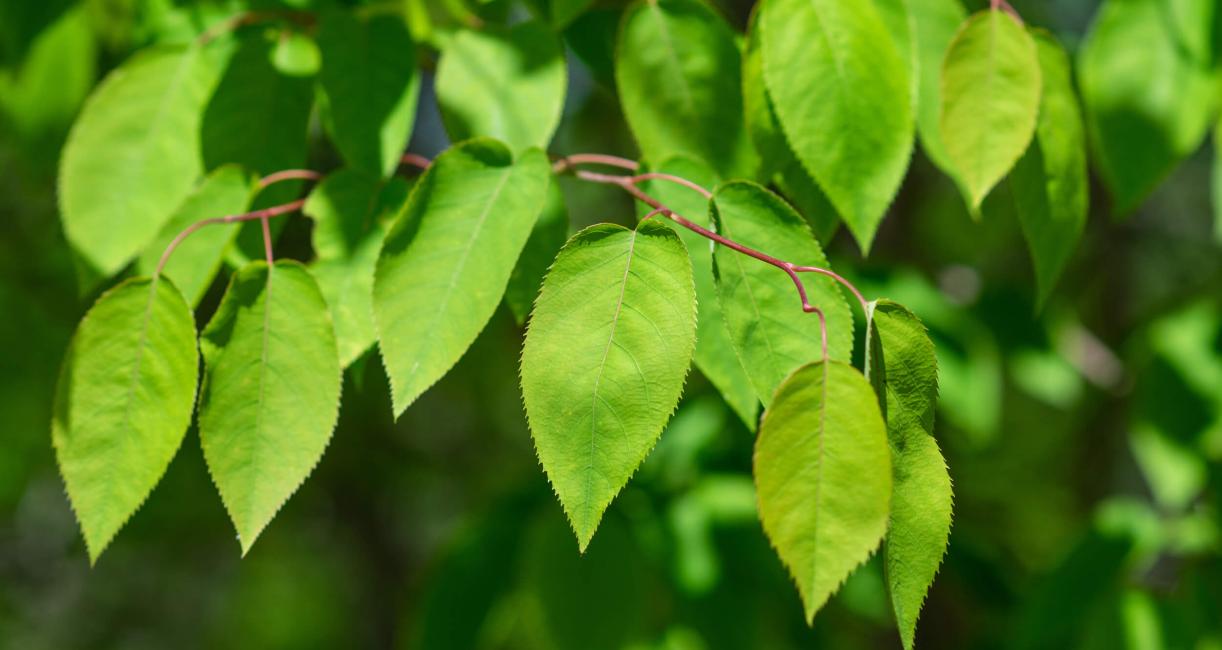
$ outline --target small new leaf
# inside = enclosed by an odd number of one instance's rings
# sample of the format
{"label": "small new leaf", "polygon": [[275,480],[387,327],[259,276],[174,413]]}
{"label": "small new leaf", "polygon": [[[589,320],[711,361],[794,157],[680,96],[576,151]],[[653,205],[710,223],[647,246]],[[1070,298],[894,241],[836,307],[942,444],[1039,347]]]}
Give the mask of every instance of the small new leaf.
{"label": "small new leaf", "polygon": [[581,551],[587,547],[608,505],[651,450],[678,401],[695,348],[696,306],[691,264],[683,243],[672,229],[652,219],[631,230],[608,224],[596,225],[573,236],[561,251],[548,274],[529,323],[521,364],[522,390],[527,416],[540,460],[576,534]]}
{"label": "small new leaf", "polygon": [[492,139],[475,139],[455,146],[434,160],[412,192],[405,209],[385,238],[374,278],[373,309],[382,358],[390,379],[395,415],[400,415],[417,397],[440,378],[459,360],[492,316],[505,291],[510,276],[545,202],[551,171],[547,157],[537,149],[528,150],[515,162],[508,148]]}
{"label": "small new leaf", "polygon": [[875,394],[859,371],[839,361],[820,361],[800,367],[780,385],[763,418],[755,448],[754,471],[762,527],[799,588],[808,623],[854,569],[871,555],[886,531],[892,485],[891,468],[885,428]]}
{"label": "small new leaf", "polygon": [[92,563],[157,484],[180,445],[190,421],[197,383],[198,357],[194,319],[188,304],[169,280],[130,279],[102,295],[81,322],[72,339],[59,376],[52,420],[52,437],[60,469]]}
{"label": "small new leaf", "polygon": [[886,573],[893,607],[904,647],[911,650],[920,609],[945,552],[952,520],[953,492],[945,461],[932,434],[938,388],[936,359],[933,344],[920,320],[903,306],[881,299],[872,304],[867,334],[867,373],[883,412],[890,444],[893,481],[890,520],[884,546]]}
{"label": "small new leaf", "polygon": [[341,383],[337,348],[327,306],[315,280],[304,266],[294,261],[277,261],[273,267],[254,261],[236,272],[213,318],[200,336],[206,370],[200,396],[199,433],[207,465],[235,528],[244,555],[276,513],[311,472],[323,454],[337,420]]}

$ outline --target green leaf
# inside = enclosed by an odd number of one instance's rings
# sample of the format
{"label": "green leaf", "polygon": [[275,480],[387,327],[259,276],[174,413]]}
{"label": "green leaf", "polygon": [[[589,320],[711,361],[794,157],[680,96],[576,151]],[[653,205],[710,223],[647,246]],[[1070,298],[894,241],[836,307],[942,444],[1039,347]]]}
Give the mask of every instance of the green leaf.
{"label": "green leaf", "polygon": [[940,123],[942,88],[942,65],[949,46],[967,15],[959,0],[875,0],[889,26],[890,30],[907,59],[912,97],[916,107],[916,128],[924,151],[934,164],[951,175],[955,173],[942,142]]}
{"label": "green leaf", "polygon": [[914,125],[904,60],[894,46],[884,24],[872,3],[835,0],[768,0],[761,7],[760,23],[765,81],[779,121],[799,160],[826,194],[864,251],[868,251],[875,233],[907,170],[913,142]]}
{"label": "green leaf", "polygon": [[60,470],[83,533],[91,562],[95,562],[112,538],[148,496],[171,462],[190,423],[197,383],[198,357],[194,318],[185,300],[169,280],[131,279],[103,294],[82,320],[69,346],[58,380],[52,420],[52,437]]}
{"label": "green leaf", "polygon": [[561,30],[565,28],[572,22],[585,14],[588,8],[593,4],[593,0],[527,0],[526,5],[554,30]]}
{"label": "green leaf", "polygon": [[37,36],[18,71],[14,75],[0,69],[0,110],[19,134],[32,140],[48,134],[57,133],[70,122],[85,99],[95,80],[97,48],[87,13],[82,6],[66,12]]}
{"label": "green leaf", "polygon": [[1068,56],[1050,34],[1038,31],[1035,36],[1043,78],[1043,88],[1036,134],[1027,151],[1015,167],[1012,176],[1012,186],[1019,219],[1035,264],[1039,305],[1043,305],[1079,241],[1087,218],[1089,195],[1087,170],[1085,129],[1074,88]]}
{"label": "green leaf", "polygon": [[[691,258],[697,301],[697,341],[694,359],[697,367],[717,389],[750,430],[754,431],[758,421],[759,403],[748,376],[736,354],[721,309],[712,267],[712,248],[710,240],[682,226],[672,225],[684,243]],[[698,225],[711,229],[708,200],[692,190],[670,182],[657,180],[643,183],[643,189],[669,207]],[[674,174],[705,187],[714,187],[719,179],[707,165],[688,157],[671,157],[649,170]]]}
{"label": "green leaf", "polygon": [[236,272],[215,315],[204,329],[200,340],[206,367],[200,396],[199,433],[208,468],[236,529],[243,555],[320,460],[337,420],[341,382],[336,343],[324,298],[309,271],[298,262],[281,260],[271,268],[264,262],[253,262]]}
{"label": "green leaf", "polygon": [[[817,315],[804,313],[795,285],[783,270],[719,245],[713,255],[718,294],[730,338],[759,398],[766,406],[781,382],[798,367],[822,358],[820,327]],[[776,195],[753,183],[737,180],[718,187],[713,196],[712,213],[717,232],[741,244],[794,264],[829,268],[821,247],[799,215]],[[823,310],[827,320],[829,357],[838,360],[849,360],[852,348],[852,315],[838,285],[825,275],[802,274],[810,303]]]}
{"label": "green leaf", "polygon": [[886,431],[873,390],[857,369],[838,361],[819,362],[800,367],[781,384],[764,415],[756,444],[753,465],[761,520],[766,533],[799,588],[808,622],[857,566],[871,555],[886,531],[892,486]]}
{"label": "green leaf", "polygon": [[201,135],[202,151],[206,168],[213,169],[225,163],[237,163],[254,172],[264,174],[303,166],[306,157],[308,125],[314,96],[312,78],[283,75],[273,64],[272,57],[275,44],[259,32],[241,39],[204,113]]}
{"label": "green leaf", "polygon": [[281,74],[294,77],[312,77],[317,74],[321,66],[321,53],[316,42],[310,36],[291,30],[287,30],[278,35],[272,57],[272,63]]}
{"label": "green leaf", "polygon": [[652,448],[677,403],[695,347],[696,301],[689,256],[677,234],[665,225],[649,219],[633,231],[606,223],[579,232],[564,246],[548,274],[529,323],[521,361],[522,390],[527,416],[540,460],[578,538],[580,550],[585,550],[609,504]]}
{"label": "green leaf", "polygon": [[752,175],[759,161],[755,159],[744,125],[740,56],[733,32],[721,17],[697,0],[652,0],[637,2],[624,15],[617,43],[615,75],[624,114],[645,158],[658,161],[675,154],[688,154],[707,164],[724,176]]}
{"label": "green leaf", "polygon": [[[226,165],[215,170],[181,204],[154,240],[142,253],[136,265],[137,271],[144,275],[153,275],[167,246],[189,226],[204,219],[240,214],[246,210],[256,189],[253,180],[243,169],[235,165]],[[222,224],[204,227],[182,240],[171,255],[162,273],[179,287],[190,305],[197,305],[211,284],[226,251],[238,232],[238,225]]]}
{"label": "green leaf", "polygon": [[504,293],[513,268],[530,235],[544,203],[550,178],[550,164],[542,151],[530,150],[514,161],[507,147],[491,139],[478,139],[459,144],[439,156],[419,180],[403,213],[385,239],[375,274],[373,300],[374,314],[382,356],[390,379],[395,415],[399,415],[425,390],[443,376],[465,352],[493,314]]}
{"label": "green leaf", "polygon": [[1212,172],[1211,194],[1213,198],[1214,216],[1214,232],[1216,241],[1222,244],[1222,121],[1219,121],[1218,125],[1214,132],[1213,138],[1215,154]]}
{"label": "green leaf", "polygon": [[212,85],[212,74],[198,48],[152,49],[137,55],[109,74],[86,103],[65,144],[59,172],[59,202],[67,240],[101,275],[114,275],[152,240],[176,207],[191,190],[202,169],[198,141],[189,135],[198,133],[204,104]]}
{"label": "green leaf", "polygon": [[549,184],[544,206],[510,276],[505,293],[505,301],[520,326],[525,323],[541,287],[548,268],[567,239],[569,232],[569,216],[560,185],[554,182]]}
{"label": "green leaf", "polygon": [[967,20],[951,44],[943,65],[940,130],[947,156],[963,189],[970,209],[977,215],[985,197],[1011,169],[1029,145],[1035,130],[1041,91],[1040,65],[1034,41],[1014,17],[1000,10],[978,12]]}
{"label": "green leaf", "polygon": [[546,148],[558,126],[565,99],[567,75],[563,48],[558,38],[538,22],[526,22],[504,30],[490,27],[482,30],[461,30],[444,47],[437,70],[435,90],[448,133],[455,142],[476,136],[488,136],[500,139],[516,152],[532,147]]}
{"label": "green leaf", "polygon": [[893,302],[881,300],[872,303],[867,335],[867,372],[885,419],[890,443],[893,481],[890,519],[884,547],[886,572],[892,603],[905,649],[911,650],[919,611],[947,548],[952,517],[953,494],[949,474],[933,434],[933,428],[938,386],[937,365],[933,344],[920,320],[906,308]]}
{"label": "green leaf", "polygon": [[389,175],[396,167],[410,136],[415,116],[420,79],[416,68],[415,47],[401,15],[376,14],[363,21],[347,12],[333,10],[321,17],[317,38],[322,57],[322,65],[319,78],[325,99],[330,134],[341,155],[350,166],[384,176]]}
{"label": "green leaf", "polygon": [[1078,54],[1079,82],[1097,167],[1115,202],[1114,213],[1120,217],[1133,211],[1181,160],[1197,149],[1212,123],[1216,88],[1203,42],[1211,23],[1208,14],[1215,9],[1213,0],[1184,0],[1176,3],[1159,0],[1109,0],[1102,5]]}
{"label": "green leaf", "polygon": [[378,176],[355,169],[342,169],[330,175],[314,188],[302,211],[314,220],[313,243],[318,258],[310,267],[329,306],[334,326],[341,367],[347,367],[365,352],[377,340],[373,319],[372,294],[375,269],[384,236],[390,223],[406,203],[409,187],[407,181],[397,177],[384,181]]}

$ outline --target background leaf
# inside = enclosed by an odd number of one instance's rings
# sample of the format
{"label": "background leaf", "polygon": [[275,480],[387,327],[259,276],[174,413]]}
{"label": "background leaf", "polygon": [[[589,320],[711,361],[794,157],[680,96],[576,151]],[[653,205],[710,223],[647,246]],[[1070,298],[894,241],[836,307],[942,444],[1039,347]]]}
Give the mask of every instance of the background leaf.
{"label": "background leaf", "polygon": [[521,361],[522,395],[538,455],[584,552],[608,506],[654,445],[678,401],[695,346],[696,307],[690,260],[679,237],[669,227],[649,220],[633,231],[611,224],[595,225],[570,238],[548,274],[529,324]]}
{"label": "background leaf", "polygon": [[54,132],[71,121],[95,82],[97,46],[85,9],[78,7],[66,12],[36,37],[19,70],[10,75],[7,70],[0,71],[0,111],[12,124],[14,130],[26,138],[33,140]]}
{"label": "background leaf", "polygon": [[1096,165],[1114,200],[1114,214],[1124,216],[1136,209],[1174,167],[1199,146],[1211,123],[1217,101],[1207,44],[1215,4],[1209,0],[1183,0],[1175,3],[1158,0],[1107,0],[1100,8],[1078,54],[1078,75]]}
{"label": "background leaf", "polygon": [[689,154],[726,176],[752,176],[757,163],[744,128],[740,56],[735,37],[723,19],[697,0],[653,0],[634,4],[623,16],[616,49],[615,76],[625,117],[645,158],[658,161],[675,154]]}
{"label": "background leaf", "polygon": [[[189,226],[201,220],[244,213],[256,191],[254,179],[238,165],[226,165],[215,170],[184,200],[150,245],[145,248],[136,265],[137,271],[144,275],[153,275],[167,246]],[[237,235],[240,224],[220,224],[205,227],[182,240],[171,255],[162,271],[164,276],[172,279],[192,306],[198,305],[216,274],[226,250]]]}
{"label": "background leaf", "polygon": [[548,268],[567,239],[569,232],[569,215],[563,192],[557,182],[551,182],[548,187],[547,194],[543,208],[510,276],[505,293],[505,300],[519,326],[525,323],[540,289]]}
{"label": "background leaf", "polygon": [[379,176],[347,167],[329,175],[312,191],[303,209],[304,213],[315,221],[313,239],[317,260],[310,266],[329,307],[333,322],[341,367],[347,367],[367,350],[376,340],[372,301],[374,274],[383,239],[391,221],[401,212],[407,198],[410,185],[398,176],[384,181]]}
{"label": "background leaf", "polygon": [[1030,144],[1036,126],[1041,92],[1040,64],[1034,41],[1014,17],[1001,10],[990,10],[974,14],[957,34],[946,55],[942,71],[941,136],[948,156],[971,210],[977,214],[985,197],[1010,170]]}
{"label": "background leaf", "polygon": [[384,176],[389,175],[396,167],[410,135],[415,118],[420,79],[416,67],[414,44],[401,15],[374,14],[363,21],[346,12],[332,11],[321,16],[317,38],[322,57],[322,65],[319,78],[326,101],[329,130],[336,147],[349,166]]}
{"label": "background leaf", "polygon": [[65,234],[77,252],[103,276],[114,275],[151,241],[184,197],[189,193],[202,169],[198,142],[182,135],[197,133],[205,101],[214,77],[198,48],[153,49],[137,55],[109,74],[87,102],[66,143],[60,167],[59,200]]}
{"label": "background leaf", "polygon": [[532,147],[547,148],[558,125],[565,100],[567,80],[563,47],[558,38],[538,22],[525,22],[505,30],[491,27],[480,30],[461,30],[450,39],[443,50],[436,74],[436,93],[451,140],[460,141],[476,136],[490,136],[505,142],[516,152]]}
{"label": "background leaf", "polygon": [[885,429],[873,390],[857,370],[842,362],[820,362],[800,367],[780,385],[763,418],[755,448],[754,471],[761,520],[766,533],[799,588],[808,622],[855,568],[870,556],[886,531],[892,484]]}
{"label": "background leaf", "polygon": [[1044,303],[1073,253],[1081,237],[1089,207],[1089,182],[1087,173],[1085,128],[1073,86],[1069,57],[1050,34],[1039,32],[1035,37],[1043,79],[1043,87],[1036,134],[1027,151],[1015,166],[1012,176],[1012,187],[1020,223],[1029,246],[1036,272],[1038,304]]}
{"label": "background leaf", "polygon": [[[816,315],[804,313],[795,285],[783,270],[719,245],[713,255],[718,294],[730,338],[759,398],[766,406],[781,382],[798,367],[822,358],[820,327]],[[716,188],[712,204],[712,215],[717,231],[739,243],[795,264],[828,267],[823,251],[799,216],[777,196],[752,183],[736,180]],[[824,310],[827,319],[829,355],[832,359],[849,360],[852,348],[852,315],[838,285],[826,276],[802,274],[810,303]]]}
{"label": "background leaf", "polygon": [[920,320],[903,306],[883,299],[873,303],[867,338],[867,373],[882,410],[890,443],[893,484],[890,517],[884,548],[886,572],[891,599],[904,647],[911,650],[918,616],[946,549],[951,525],[953,499],[951,482],[944,459],[933,436],[933,427],[938,387],[937,362],[933,344]]}
{"label": "background leaf", "polygon": [[803,166],[816,179],[864,251],[869,251],[875,232],[907,171],[913,141],[914,125],[904,61],[872,3],[831,0],[767,0],[761,5],[760,24],[765,82],[783,130]]}
{"label": "background leaf", "polygon": [[190,423],[197,383],[198,357],[194,319],[189,307],[169,280],[130,279],[102,295],[81,322],[71,342],[59,375],[52,421],[52,437],[61,473],[83,534],[91,562],[95,562],[112,538],[144,501],[161,478],[180,445]]}
{"label": "background leaf", "polygon": [[515,162],[507,148],[494,140],[478,139],[459,144],[436,158],[414,188],[405,210],[386,236],[375,273],[373,303],[382,357],[390,378],[395,415],[399,415],[425,390],[444,375],[465,352],[493,314],[504,293],[509,277],[542,209],[550,177],[550,164],[542,151],[529,150]]}
{"label": "background leaf", "polygon": [[[731,408],[753,432],[756,428],[760,403],[736,353],[722,313],[712,269],[712,244],[710,240],[682,226],[670,224],[684,243],[691,259],[697,300],[697,328],[694,358],[697,367],[719,391]],[[697,192],[668,181],[650,180],[641,185],[643,189],[679,214],[701,226],[711,228],[709,201]],[[709,167],[689,157],[679,156],[666,159],[648,170],[673,174],[707,188],[716,186],[719,180]],[[642,217],[648,207],[639,203]],[[656,217],[664,223],[672,223]]]}
{"label": "background leaf", "polygon": [[244,556],[280,508],[314,469],[328,443],[337,420],[341,381],[335,338],[324,298],[309,271],[297,262],[281,260],[269,268],[265,262],[253,262],[235,273],[216,313],[200,335],[205,369],[200,399],[199,434],[208,468],[236,529]]}

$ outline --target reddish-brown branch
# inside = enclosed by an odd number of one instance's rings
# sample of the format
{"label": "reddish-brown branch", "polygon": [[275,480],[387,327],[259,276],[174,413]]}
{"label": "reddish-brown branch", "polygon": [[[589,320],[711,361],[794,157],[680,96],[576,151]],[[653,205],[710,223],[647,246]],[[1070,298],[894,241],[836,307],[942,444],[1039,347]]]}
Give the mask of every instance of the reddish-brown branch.
{"label": "reddish-brown branch", "polygon": [[299,199],[291,202],[263,209],[240,214],[206,219],[193,223],[177,235],[166,248],[161,257],[154,273],[154,278],[159,277],[171,255],[181,242],[198,230],[209,225],[224,224],[256,220],[263,220],[265,239],[265,252],[271,262],[270,238],[270,231],[266,220],[300,209],[305,203],[305,199]]}
{"label": "reddish-brown branch", "polygon": [[259,180],[258,185],[260,189],[282,181],[291,180],[300,180],[317,181],[321,179],[322,175],[318,172],[312,170],[302,169],[292,169],[276,172],[265,176]]}
{"label": "reddish-brown branch", "polygon": [[412,153],[404,153],[400,160],[401,164],[409,165],[425,171],[430,166],[431,160],[423,156]]}

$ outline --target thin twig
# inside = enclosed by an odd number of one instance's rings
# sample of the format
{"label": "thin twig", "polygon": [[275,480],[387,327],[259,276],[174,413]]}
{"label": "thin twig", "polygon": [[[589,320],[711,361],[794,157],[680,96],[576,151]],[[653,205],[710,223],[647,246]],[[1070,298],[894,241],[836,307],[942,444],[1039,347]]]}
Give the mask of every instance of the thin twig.
{"label": "thin twig", "polygon": [[[200,229],[208,225],[223,224],[248,221],[259,219],[263,220],[266,227],[266,220],[272,218],[298,210],[305,204],[305,199],[299,199],[291,202],[255,211],[234,215],[206,219],[193,223],[181,232],[172,240],[163,253],[154,274],[154,278],[159,277],[173,252],[183,240]],[[270,249],[267,252],[270,258]]]}
{"label": "thin twig", "polygon": [[636,172],[639,168],[639,162],[616,156],[601,154],[574,154],[572,155],[558,158],[553,164],[553,171],[558,174],[574,169],[576,165],[593,164],[616,167]]}
{"label": "thin twig", "polygon": [[426,157],[412,153],[404,153],[400,160],[401,163],[425,170],[431,165],[431,160]]}
{"label": "thin twig", "polygon": [[289,180],[300,180],[317,181],[322,178],[322,174],[313,170],[303,169],[291,169],[277,172],[265,176],[258,181],[258,187],[262,189],[279,182]]}

